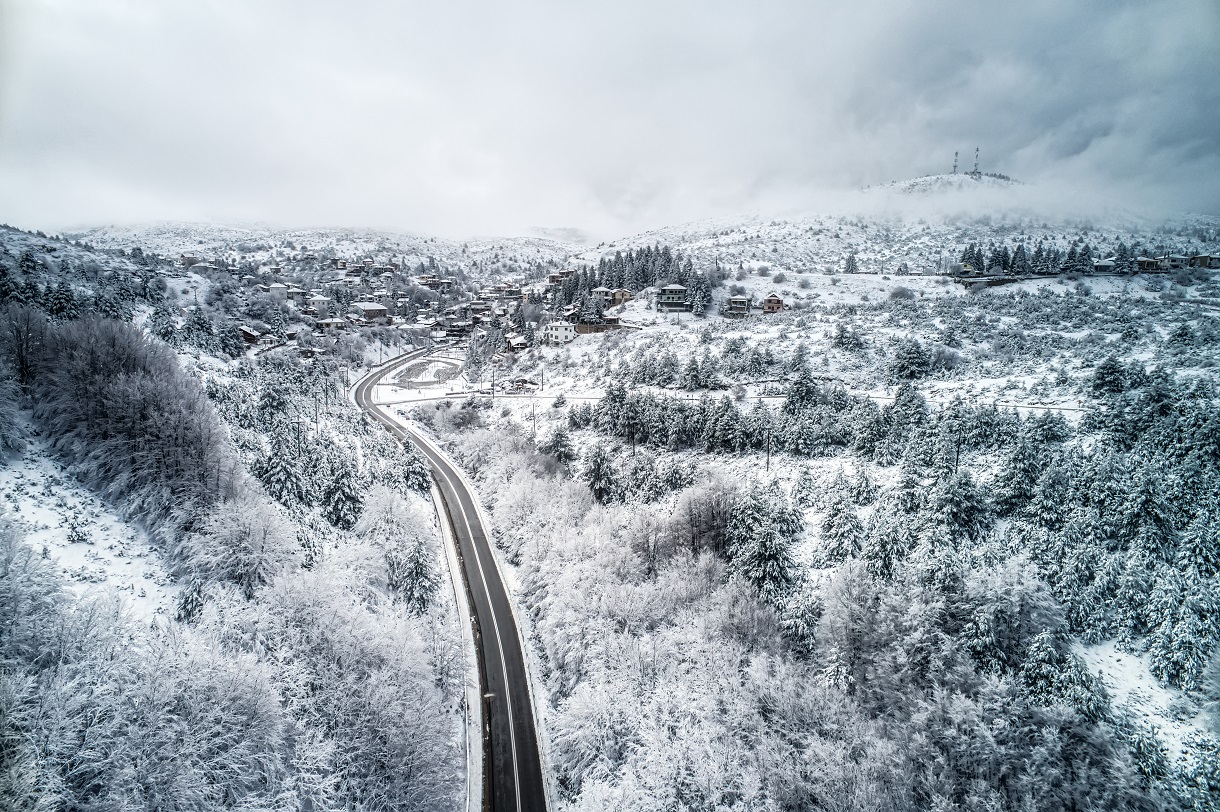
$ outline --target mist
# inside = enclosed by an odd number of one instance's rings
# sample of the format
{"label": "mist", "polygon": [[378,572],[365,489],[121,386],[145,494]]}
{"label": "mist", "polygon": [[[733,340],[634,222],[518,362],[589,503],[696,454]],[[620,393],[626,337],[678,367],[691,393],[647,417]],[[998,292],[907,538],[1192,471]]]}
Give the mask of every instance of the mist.
{"label": "mist", "polygon": [[1005,173],[1026,182],[1028,205],[1100,205],[1151,212],[1220,212],[1220,8],[1208,0],[1154,5],[1132,2],[1033,3],[982,9],[966,3],[757,3],[748,5],[623,2],[596,9],[540,1],[509,9],[499,4],[241,3],[225,0],[187,4],[21,1],[4,4],[0,27],[0,219],[27,228],[55,229],[156,220],[192,220],[298,226],[367,226],[459,237],[558,230],[606,238],[677,222],[739,213],[794,214],[841,202],[846,190],[950,170],[955,150],[968,171],[979,147],[981,171]]}

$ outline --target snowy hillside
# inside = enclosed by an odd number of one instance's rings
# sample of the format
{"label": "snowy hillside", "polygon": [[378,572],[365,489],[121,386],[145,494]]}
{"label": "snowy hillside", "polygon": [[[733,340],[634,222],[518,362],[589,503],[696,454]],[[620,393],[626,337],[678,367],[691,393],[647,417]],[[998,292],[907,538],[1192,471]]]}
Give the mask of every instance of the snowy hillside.
{"label": "snowy hillside", "polygon": [[530,266],[550,264],[564,258],[573,250],[570,245],[541,237],[482,239],[460,242],[405,233],[352,229],[280,229],[267,227],[177,223],[131,226],[106,226],[73,233],[69,237],[98,247],[128,249],[139,246],[174,259],[183,254],[208,259],[222,259],[232,265],[278,265],[310,255],[324,261],[332,258],[394,260],[411,269],[432,259],[446,268],[467,270],[490,275],[519,273]]}

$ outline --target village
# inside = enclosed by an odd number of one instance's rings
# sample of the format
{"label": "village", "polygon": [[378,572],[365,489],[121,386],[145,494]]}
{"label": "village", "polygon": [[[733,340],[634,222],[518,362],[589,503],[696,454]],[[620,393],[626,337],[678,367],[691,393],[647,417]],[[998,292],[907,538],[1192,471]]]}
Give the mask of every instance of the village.
{"label": "village", "polygon": [[[465,341],[502,341],[498,349],[512,354],[539,345],[562,346],[584,335],[624,329],[639,330],[643,325],[624,317],[627,303],[643,302],[647,310],[659,314],[705,313],[697,288],[710,288],[705,279],[700,285],[658,284],[638,289],[591,284],[588,267],[570,267],[554,271],[537,280],[514,279],[478,286],[441,270],[430,272],[422,264],[413,271],[401,260],[367,257],[358,259],[331,258],[325,267],[328,273],[302,272],[290,265],[266,265],[234,277],[237,284],[232,292],[246,313],[267,311],[256,304],[271,305],[272,319],[249,319],[237,327],[245,343],[262,351],[304,338],[348,335],[365,328],[390,328],[404,332],[415,345],[451,345]],[[776,314],[791,306],[775,291],[765,296],[725,295],[717,311],[727,319]],[[227,269],[184,253],[177,264],[191,273],[212,276]],[[185,305],[183,316],[194,306]],[[317,260],[307,253],[303,260]]]}

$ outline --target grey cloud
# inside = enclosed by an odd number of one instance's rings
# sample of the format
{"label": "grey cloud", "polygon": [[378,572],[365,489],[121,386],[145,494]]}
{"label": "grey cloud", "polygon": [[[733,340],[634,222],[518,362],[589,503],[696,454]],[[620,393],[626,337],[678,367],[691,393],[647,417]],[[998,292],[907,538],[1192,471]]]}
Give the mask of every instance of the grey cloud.
{"label": "grey cloud", "polygon": [[603,236],[706,216],[817,206],[827,192],[947,169],[957,148],[967,168],[978,144],[986,168],[1057,188],[1080,188],[1145,205],[1220,212],[1220,48],[1220,12],[1211,0],[1169,3],[1032,1],[1020,4],[760,2],[750,4],[622,2],[589,8],[575,3],[347,3],[211,0],[188,4],[21,0],[2,7],[3,42],[16,42],[0,65],[0,219],[32,227],[57,228],[86,223],[174,218],[375,226],[461,235],[572,227]]}

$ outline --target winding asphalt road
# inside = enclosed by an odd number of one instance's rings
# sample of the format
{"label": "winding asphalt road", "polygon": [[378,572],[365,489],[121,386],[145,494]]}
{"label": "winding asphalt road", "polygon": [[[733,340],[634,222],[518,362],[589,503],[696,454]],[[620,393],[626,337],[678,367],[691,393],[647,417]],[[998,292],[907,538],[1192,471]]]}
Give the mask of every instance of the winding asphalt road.
{"label": "winding asphalt road", "polygon": [[487,530],[480,520],[476,499],[446,456],[375,403],[373,391],[382,378],[425,353],[410,353],[373,371],[355,386],[355,403],[401,441],[413,443],[428,460],[443,500],[441,507],[452,527],[472,615],[484,705],[483,810],[525,812],[546,809],[546,795],[527,674],[519,636],[508,595],[495,564]]}

